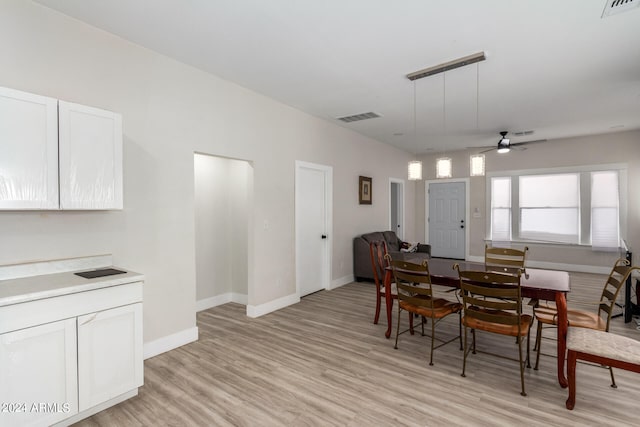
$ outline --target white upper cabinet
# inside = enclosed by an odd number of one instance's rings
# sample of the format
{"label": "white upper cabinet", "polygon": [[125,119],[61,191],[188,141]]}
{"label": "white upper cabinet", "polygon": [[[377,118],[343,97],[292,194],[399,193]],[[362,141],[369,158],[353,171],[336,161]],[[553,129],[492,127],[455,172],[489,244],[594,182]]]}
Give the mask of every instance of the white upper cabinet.
{"label": "white upper cabinet", "polygon": [[94,210],[123,209],[123,182],[122,159],[123,155],[122,116],[112,112],[6,88],[0,87],[0,209],[11,210],[41,209]]}
{"label": "white upper cabinet", "polygon": [[60,209],[123,209],[122,159],[122,118],[120,114],[59,100],[58,106],[59,114],[59,149]]}
{"label": "white upper cabinet", "polygon": [[24,210],[29,209],[58,209],[58,137],[57,104],[56,99],[0,87],[0,209]]}

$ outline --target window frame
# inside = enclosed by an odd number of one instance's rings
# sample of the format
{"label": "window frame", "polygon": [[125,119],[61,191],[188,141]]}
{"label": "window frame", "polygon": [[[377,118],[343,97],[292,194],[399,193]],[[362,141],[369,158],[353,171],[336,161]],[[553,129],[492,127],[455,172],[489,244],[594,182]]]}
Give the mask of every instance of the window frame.
{"label": "window frame", "polygon": [[[582,166],[516,170],[494,171],[486,174],[485,179],[486,196],[485,203],[486,210],[485,233],[485,241],[492,241],[491,229],[492,225],[492,200],[491,196],[492,188],[492,178],[511,177],[511,239],[507,242],[518,243],[529,243],[570,246],[584,246],[591,247],[591,173],[603,171],[618,171],[619,211],[619,231],[620,239],[625,239],[627,228],[627,208],[628,202],[627,171],[628,165],[624,163],[615,163],[613,164],[589,165]],[[520,234],[519,176],[565,174],[565,173],[579,173],[579,179],[579,238],[578,243],[568,243],[544,241],[522,238]]]}

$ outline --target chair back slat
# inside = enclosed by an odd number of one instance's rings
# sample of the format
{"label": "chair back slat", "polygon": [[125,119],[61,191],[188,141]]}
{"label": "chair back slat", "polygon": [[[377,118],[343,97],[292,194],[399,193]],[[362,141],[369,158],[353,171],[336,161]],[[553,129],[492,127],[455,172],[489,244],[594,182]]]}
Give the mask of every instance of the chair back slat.
{"label": "chair back slat", "polygon": [[635,270],[640,270],[639,267],[630,266],[630,262],[623,258],[617,260],[608,277],[601,296],[598,313],[603,320],[606,320],[606,331],[609,330],[610,323],[614,310],[615,304],[621,289],[631,274]]}
{"label": "chair back slat", "polygon": [[488,309],[508,311],[509,310],[518,310],[517,302],[513,301],[509,299],[502,299],[498,300],[488,299],[483,295],[482,297],[476,297],[477,294],[470,293],[467,297],[467,301],[471,306],[482,307]]}
{"label": "chair back slat", "polygon": [[514,275],[494,272],[460,271],[458,263],[453,267],[458,270],[463,303],[464,317],[473,318],[487,322],[511,325],[519,324],[522,311],[522,303],[520,281],[521,271]]}
{"label": "chair back slat", "polygon": [[395,282],[398,288],[398,297],[399,301],[414,305],[420,307],[433,308],[433,295],[430,276],[427,262],[425,259],[421,264],[417,264],[401,260],[390,260],[390,264],[394,275]]}
{"label": "chair back slat", "polygon": [[501,267],[524,268],[526,255],[529,247],[525,247],[521,250],[510,248],[490,247],[485,244],[485,266],[490,267]]}
{"label": "chair back slat", "polygon": [[381,287],[383,283],[385,272],[385,268],[389,265],[385,257],[387,254],[387,246],[385,241],[371,241],[370,244],[370,254],[372,265],[374,280],[377,286]]}
{"label": "chair back slat", "polygon": [[471,310],[467,310],[464,315],[468,318],[478,319],[486,322],[502,324],[507,325],[517,325],[519,322],[519,317],[517,316],[502,314],[499,312],[494,312],[494,313],[483,311]]}

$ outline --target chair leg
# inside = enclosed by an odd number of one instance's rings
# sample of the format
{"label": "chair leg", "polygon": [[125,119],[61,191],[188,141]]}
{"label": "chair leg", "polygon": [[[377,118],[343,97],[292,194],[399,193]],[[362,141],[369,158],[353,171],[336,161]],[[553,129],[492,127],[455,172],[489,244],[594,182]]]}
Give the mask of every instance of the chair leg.
{"label": "chair leg", "polygon": [[426,335],[424,333],[424,325],[426,321],[426,318],[423,316],[421,316],[421,330],[422,336]]}
{"label": "chair leg", "polygon": [[537,350],[536,357],[536,361],[535,365],[534,370],[538,370],[539,365],[539,361],[541,350],[542,330],[542,326],[541,322],[538,321],[537,329],[536,344]]}
{"label": "chair leg", "polygon": [[610,374],[612,383],[611,386],[613,388],[617,388],[617,385],[616,385],[613,372],[612,367],[609,367]]}
{"label": "chair leg", "polygon": [[531,324],[527,335],[527,347],[526,362],[527,368],[531,369],[530,356],[530,336]]}
{"label": "chair leg", "polygon": [[566,408],[570,410],[574,408],[575,404],[576,390],[576,372],[577,356],[574,351],[569,350],[567,354],[567,374],[568,386],[569,390],[568,397],[566,401]]}
{"label": "chair leg", "polygon": [[464,341],[463,360],[463,367],[461,377],[466,377],[465,373],[466,365],[466,360],[468,352],[467,351],[468,345],[467,332],[467,328],[465,325],[464,330]]}
{"label": "chair leg", "polygon": [[461,317],[461,313],[460,311],[458,312],[459,318],[459,323],[458,321],[459,330],[459,334],[460,350],[465,350],[463,349],[462,334],[462,324]]}
{"label": "chair leg", "polygon": [[398,349],[398,341],[400,325],[401,312],[402,310],[400,306],[400,304],[398,304],[398,317],[396,331],[396,339],[394,349]]}
{"label": "chair leg", "polygon": [[471,330],[472,334],[472,353],[475,354],[476,354],[476,333],[475,329],[473,329]]}
{"label": "chair leg", "polygon": [[381,300],[384,295],[381,295],[378,291],[376,301],[376,306],[374,320],[373,324],[378,324],[381,306]]}
{"label": "chair leg", "polygon": [[527,396],[526,391],[525,393],[524,376],[524,364],[522,352],[522,337],[518,337],[519,360],[519,364],[521,380],[521,390],[522,388],[521,395],[523,396]]}
{"label": "chair leg", "polygon": [[429,365],[433,367],[433,355],[434,351],[435,331],[435,322],[433,318],[431,320],[431,346],[430,357],[430,361]]}
{"label": "chair leg", "polygon": [[409,331],[411,335],[414,335],[414,328],[413,317],[414,317],[412,312],[408,312],[409,322]]}

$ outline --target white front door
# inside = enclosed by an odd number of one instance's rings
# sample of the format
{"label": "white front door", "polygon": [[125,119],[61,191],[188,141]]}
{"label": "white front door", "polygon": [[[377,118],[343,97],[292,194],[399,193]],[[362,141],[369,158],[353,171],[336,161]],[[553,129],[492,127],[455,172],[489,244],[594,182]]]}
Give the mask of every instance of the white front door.
{"label": "white front door", "polygon": [[301,162],[296,162],[295,203],[296,239],[296,277],[298,292],[301,297],[320,290],[330,288],[330,237],[328,232],[330,228],[331,175],[332,171],[330,167]]}
{"label": "white front door", "polygon": [[466,187],[465,182],[449,182],[445,183],[429,183],[429,241],[431,245],[431,255],[435,257],[465,259],[466,208],[465,204],[466,196]]}

